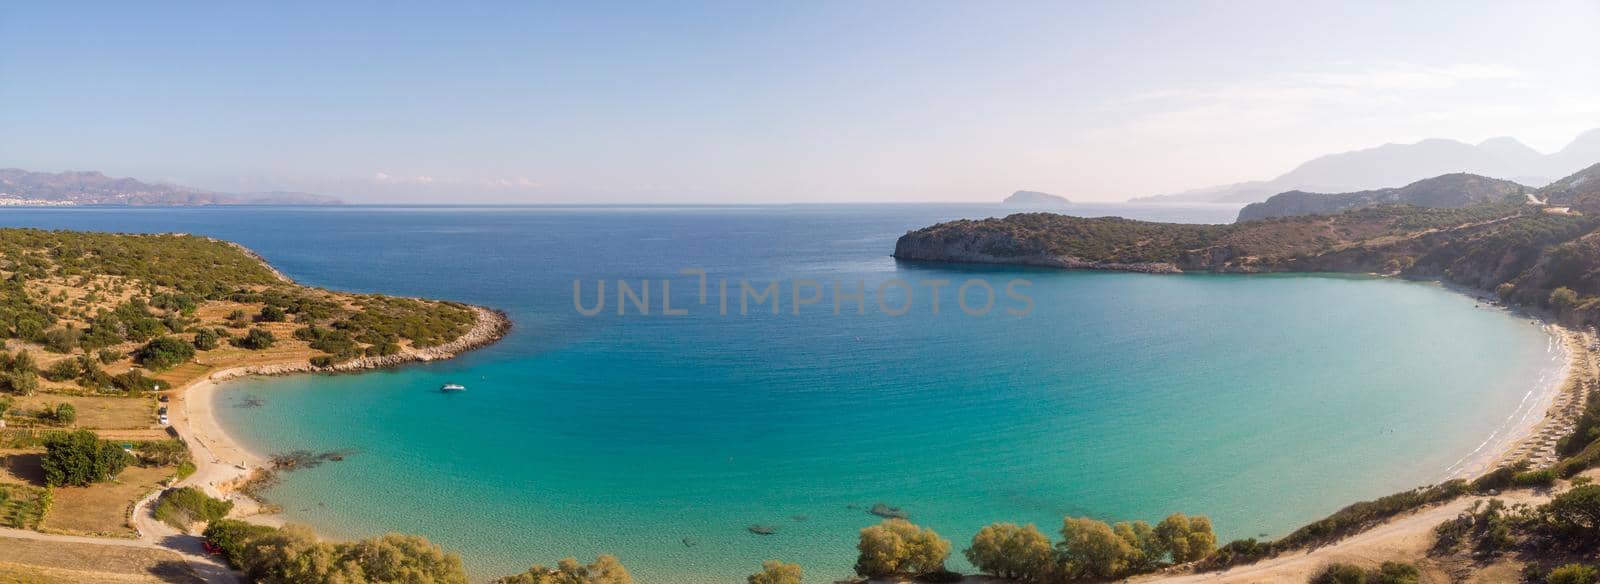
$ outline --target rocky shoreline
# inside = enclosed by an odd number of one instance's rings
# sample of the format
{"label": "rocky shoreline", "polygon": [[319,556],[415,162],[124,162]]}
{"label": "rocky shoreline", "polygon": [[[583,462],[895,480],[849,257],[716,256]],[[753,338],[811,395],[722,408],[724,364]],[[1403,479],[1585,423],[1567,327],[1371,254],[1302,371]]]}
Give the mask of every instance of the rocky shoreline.
{"label": "rocky shoreline", "polygon": [[214,383],[249,376],[267,376],[306,373],[345,373],[392,367],[414,362],[425,362],[452,358],[466,352],[489,345],[505,337],[510,331],[512,324],[509,318],[501,311],[473,305],[467,305],[476,315],[475,325],[460,337],[450,342],[427,348],[407,348],[396,354],[384,356],[362,357],[326,366],[317,366],[308,361],[231,368],[212,373],[206,379]]}

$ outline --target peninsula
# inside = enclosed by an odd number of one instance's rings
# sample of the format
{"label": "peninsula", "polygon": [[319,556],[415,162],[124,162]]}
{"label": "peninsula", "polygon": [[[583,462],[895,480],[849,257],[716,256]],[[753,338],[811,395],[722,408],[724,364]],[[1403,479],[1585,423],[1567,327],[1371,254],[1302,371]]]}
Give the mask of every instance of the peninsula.
{"label": "peninsula", "polygon": [[[272,471],[279,461],[244,454],[211,418],[208,394],[220,380],[246,375],[358,370],[445,358],[497,341],[510,329],[509,319],[495,310],[452,302],[311,288],[291,281],[249,250],[232,243],[186,234],[145,235],[0,228],[0,455],[0,550],[0,579],[16,576],[25,581],[101,581],[169,571],[165,581],[233,582],[230,568],[201,550],[200,528],[256,514],[261,507],[240,492],[247,480]],[[459,561],[431,544],[378,539],[370,545],[408,545],[416,560],[449,577],[460,573]],[[252,562],[255,554],[238,548],[226,552],[228,563],[258,576],[287,568]],[[328,546],[329,554],[355,552],[291,529],[280,535],[300,545]],[[273,527],[249,527],[252,538],[273,534]],[[346,570],[361,563],[352,555]],[[92,560],[112,554],[118,561]]]}

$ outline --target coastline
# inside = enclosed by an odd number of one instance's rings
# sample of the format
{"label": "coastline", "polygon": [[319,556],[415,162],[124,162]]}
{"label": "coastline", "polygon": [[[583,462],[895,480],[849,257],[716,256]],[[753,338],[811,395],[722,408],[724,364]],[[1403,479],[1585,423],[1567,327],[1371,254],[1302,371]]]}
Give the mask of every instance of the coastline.
{"label": "coastline", "polygon": [[241,517],[259,523],[280,524],[282,519],[265,512],[269,509],[260,502],[240,492],[239,487],[247,481],[271,470],[270,457],[247,449],[221,425],[213,406],[216,392],[228,381],[246,377],[288,375],[304,373],[330,373],[353,372],[398,366],[408,363],[447,359],[498,341],[509,332],[512,322],[503,312],[469,304],[478,318],[473,327],[456,340],[437,346],[420,349],[409,348],[394,355],[379,357],[364,357],[326,367],[312,366],[309,361],[230,368],[216,371],[172,392],[172,411],[176,412],[171,427],[190,448],[196,471],[175,486],[195,486],[213,496],[234,501]]}
{"label": "coastline", "polygon": [[[321,369],[304,362],[221,369],[174,391],[174,429],[191,447],[197,471],[179,484],[200,487],[212,495],[234,500],[239,518],[258,524],[280,525],[285,521],[276,511],[240,491],[240,486],[260,473],[272,470],[271,456],[246,448],[220,424],[214,409],[215,395],[229,381],[244,377],[326,372],[356,372],[395,366],[414,361],[428,361],[449,358],[501,339],[511,325],[502,313],[472,305],[479,318],[470,331],[455,341],[436,347],[382,358],[360,359]],[[1600,361],[1600,344],[1595,343],[1595,335],[1566,326],[1545,315],[1499,304],[1493,297],[1475,290],[1444,284],[1447,289],[1467,295],[1484,302],[1483,308],[1502,311],[1512,318],[1536,319],[1559,355],[1552,355],[1553,366],[1540,368],[1540,378],[1530,380],[1520,405],[1509,413],[1472,452],[1442,471],[1442,480],[1475,478],[1521,459],[1536,450],[1550,451],[1581,409],[1584,387],[1588,381],[1600,381],[1595,367]],[[1550,463],[1536,463],[1532,468],[1548,467]]]}

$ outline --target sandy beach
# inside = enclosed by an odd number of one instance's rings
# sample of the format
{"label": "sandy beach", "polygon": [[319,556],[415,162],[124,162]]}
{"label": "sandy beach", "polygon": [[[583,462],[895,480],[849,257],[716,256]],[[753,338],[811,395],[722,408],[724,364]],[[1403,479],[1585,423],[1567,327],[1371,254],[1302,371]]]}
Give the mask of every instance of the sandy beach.
{"label": "sandy beach", "polygon": [[509,319],[499,311],[473,306],[478,319],[473,327],[459,339],[442,345],[421,349],[408,349],[392,356],[357,359],[329,367],[316,367],[305,361],[224,369],[214,372],[172,392],[171,418],[172,428],[190,446],[196,472],[179,484],[201,488],[213,496],[231,499],[241,515],[262,523],[279,524],[282,518],[264,513],[268,508],[238,491],[238,487],[256,473],[270,471],[270,456],[248,450],[224,429],[215,412],[215,393],[229,380],[255,376],[326,372],[349,372],[401,365],[405,363],[446,359],[492,343],[503,337],[511,326]]}

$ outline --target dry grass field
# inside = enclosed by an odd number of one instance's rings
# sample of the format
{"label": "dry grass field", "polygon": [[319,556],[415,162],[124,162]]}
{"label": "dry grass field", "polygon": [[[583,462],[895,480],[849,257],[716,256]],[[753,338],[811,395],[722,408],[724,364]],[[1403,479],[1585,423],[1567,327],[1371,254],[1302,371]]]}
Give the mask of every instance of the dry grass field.
{"label": "dry grass field", "polygon": [[173,552],[151,548],[48,542],[14,538],[0,537],[0,584],[21,583],[31,584],[52,583],[201,583],[191,569]]}

